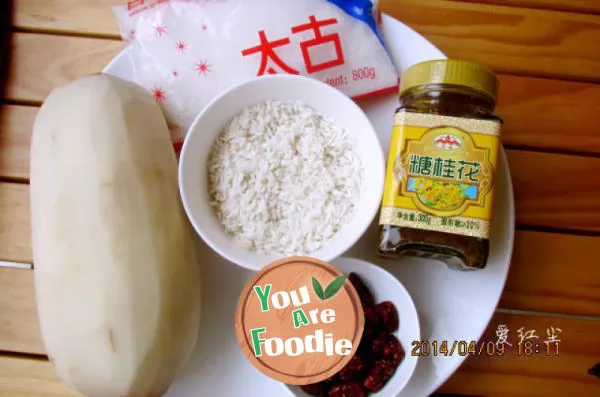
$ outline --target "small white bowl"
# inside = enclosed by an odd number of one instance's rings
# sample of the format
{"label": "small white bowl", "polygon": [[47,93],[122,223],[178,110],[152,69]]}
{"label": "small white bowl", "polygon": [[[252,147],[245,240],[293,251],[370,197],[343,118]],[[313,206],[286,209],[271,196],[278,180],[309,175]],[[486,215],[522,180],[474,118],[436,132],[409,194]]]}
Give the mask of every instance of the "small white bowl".
{"label": "small white bowl", "polygon": [[[416,308],[412,299],[408,292],[396,277],[380,267],[362,260],[345,257],[341,257],[330,262],[346,274],[354,272],[361,278],[372,293],[376,303],[387,301],[393,302],[397,309],[399,317],[399,329],[393,333],[399,340],[406,353],[404,359],[400,364],[392,377],[379,392],[369,394],[373,397],[395,397],[405,388],[413,374],[417,365],[418,357],[410,354],[412,342],[420,340],[420,329],[419,320]],[[286,385],[294,397],[313,397],[306,393],[298,386]]]}
{"label": "small white bowl", "polygon": [[209,202],[207,163],[213,142],[228,122],[248,107],[268,100],[301,101],[323,115],[328,116],[355,139],[357,153],[360,158],[364,173],[363,185],[357,209],[351,221],[347,224],[327,243],[321,249],[307,254],[328,262],[345,252],[361,237],[374,218],[380,206],[383,189],[385,169],[384,154],[378,137],[366,114],[349,98],[336,89],[316,80],[296,75],[273,75],[250,80],[234,87],[211,102],[196,119],[189,130],[182,149],[179,168],[179,182],[181,195],[185,210],[195,230],[210,247],[228,260],[248,269],[257,270],[284,256],[278,255],[266,255],[246,249],[226,233]]}

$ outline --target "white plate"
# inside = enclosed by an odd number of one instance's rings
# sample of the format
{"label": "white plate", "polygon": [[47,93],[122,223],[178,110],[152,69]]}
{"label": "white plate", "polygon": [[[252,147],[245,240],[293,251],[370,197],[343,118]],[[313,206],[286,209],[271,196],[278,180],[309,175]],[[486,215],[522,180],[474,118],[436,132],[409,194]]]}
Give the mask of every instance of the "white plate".
{"label": "white plate", "polygon": [[[351,256],[381,265],[400,279],[411,295],[419,312],[422,340],[435,341],[476,340],[481,336],[494,312],[504,286],[512,253],[514,230],[514,202],[506,156],[502,153],[498,173],[490,256],[486,269],[470,273],[452,271],[440,262],[406,257],[396,261],[385,261],[374,256],[376,244],[376,229],[374,224],[368,232],[345,256]],[[228,262],[199,241],[198,248],[201,253],[204,279],[202,329],[196,349],[189,364],[168,392],[168,397],[208,396],[239,397],[286,396],[289,392],[285,386],[264,376],[249,363],[238,346],[234,328],[234,315],[238,296],[253,273]],[[383,17],[383,33],[392,58],[400,72],[420,61],[445,58],[443,54],[424,38],[400,22],[388,16]],[[455,371],[465,358],[455,355],[451,357],[426,357],[420,359],[412,379],[399,397],[417,397],[426,396],[433,392]],[[360,103],[367,113],[387,150],[397,98],[394,94]],[[105,72],[127,79],[132,79],[132,66],[126,49],[108,65]]]}

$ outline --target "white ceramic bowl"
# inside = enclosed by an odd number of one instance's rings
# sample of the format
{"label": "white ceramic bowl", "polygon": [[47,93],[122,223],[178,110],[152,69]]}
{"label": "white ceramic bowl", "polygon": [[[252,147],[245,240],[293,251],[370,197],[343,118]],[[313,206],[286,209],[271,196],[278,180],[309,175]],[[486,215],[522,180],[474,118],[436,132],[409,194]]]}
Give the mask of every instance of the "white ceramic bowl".
{"label": "white ceramic bowl", "polygon": [[[400,341],[406,353],[405,357],[390,380],[379,392],[370,394],[373,397],[395,397],[404,389],[414,372],[419,358],[410,354],[412,341],[420,341],[420,328],[418,315],[414,304],[408,292],[396,277],[380,267],[362,260],[345,257],[341,257],[330,262],[346,274],[353,272],[360,276],[373,295],[376,303],[390,301],[394,303],[399,315],[399,328],[394,334]],[[291,393],[297,397],[312,397],[296,386],[287,386]]]}
{"label": "white ceramic bowl", "polygon": [[252,105],[269,100],[299,100],[330,118],[354,137],[364,172],[364,180],[358,207],[351,221],[347,224],[327,243],[320,249],[307,255],[327,261],[334,259],[352,246],[364,233],[379,209],[383,188],[385,169],[383,151],[378,137],[368,117],[354,102],[338,90],[316,80],[300,76],[288,75],[273,75],[250,80],[232,88],[210,103],[192,124],[183,146],[179,166],[179,182],[182,199],[187,214],[196,231],[210,247],[228,260],[249,269],[256,270],[282,257],[281,255],[266,255],[251,251],[238,244],[225,230],[220,223],[213,208],[209,204],[207,164],[211,148],[216,137],[230,120]]}

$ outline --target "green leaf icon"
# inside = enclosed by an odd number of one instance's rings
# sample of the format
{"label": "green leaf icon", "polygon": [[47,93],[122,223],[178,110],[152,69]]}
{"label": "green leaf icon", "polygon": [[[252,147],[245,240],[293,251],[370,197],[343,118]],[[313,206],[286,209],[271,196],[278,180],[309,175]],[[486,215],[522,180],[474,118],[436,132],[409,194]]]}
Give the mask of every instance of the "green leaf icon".
{"label": "green leaf icon", "polygon": [[322,286],[316,278],[312,277],[312,283],[313,289],[317,296],[322,300],[324,300],[324,294]]}
{"label": "green leaf icon", "polygon": [[339,290],[341,289],[345,282],[347,278],[347,275],[342,275],[340,276],[339,276],[330,283],[325,290],[323,300],[325,300],[331,298],[336,295]]}

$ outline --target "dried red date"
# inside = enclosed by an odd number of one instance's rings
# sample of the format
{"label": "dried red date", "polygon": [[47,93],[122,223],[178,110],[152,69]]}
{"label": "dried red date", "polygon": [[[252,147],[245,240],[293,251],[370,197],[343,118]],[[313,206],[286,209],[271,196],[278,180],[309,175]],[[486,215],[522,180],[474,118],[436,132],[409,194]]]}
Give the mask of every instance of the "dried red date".
{"label": "dried red date", "polygon": [[325,384],[321,382],[318,382],[320,383],[305,385],[301,385],[300,388],[305,392],[310,395],[315,396],[324,396],[326,392]]}
{"label": "dried red date", "polygon": [[366,395],[359,382],[353,381],[352,382],[340,384],[334,386],[329,390],[328,397],[365,397]]}
{"label": "dried red date", "polygon": [[399,340],[391,333],[398,329],[399,323],[399,317],[395,305],[389,301],[382,302],[376,305],[372,294],[359,276],[355,273],[350,273],[349,278],[361,300],[365,319],[364,331],[357,352],[339,373],[317,384],[301,386],[302,390],[313,396],[342,397],[366,397],[372,392],[379,392],[394,374],[397,368],[405,357],[405,352]]}
{"label": "dried red date", "polygon": [[359,345],[357,353],[360,355],[364,362],[368,364],[371,361],[372,357],[372,347],[373,339],[372,337],[368,338],[365,338],[363,333],[363,337]]}
{"label": "dried red date", "polygon": [[379,303],[375,307],[376,312],[379,325],[386,331],[391,333],[397,330],[399,325],[399,318],[397,310],[394,304],[389,301]]}
{"label": "dried red date", "polygon": [[394,335],[391,334],[387,336],[387,342],[384,347],[383,354],[384,359],[392,363],[396,367],[401,363],[405,356],[405,352],[400,342]]}
{"label": "dried red date", "polygon": [[373,365],[373,366],[364,380],[363,385],[366,389],[370,391],[377,392],[381,390],[393,375],[396,371],[396,367],[391,363],[387,361],[383,360],[377,360]]}
{"label": "dried red date", "polygon": [[372,294],[366,286],[360,277],[355,273],[350,273],[348,278],[354,287],[359,297],[363,307],[368,306],[374,306],[374,299]]}
{"label": "dried red date", "polygon": [[340,378],[345,381],[350,381],[348,380],[356,379],[365,369],[365,364],[359,355],[355,354],[351,359],[347,365],[339,372]]}
{"label": "dried red date", "polygon": [[378,334],[376,338],[373,341],[371,345],[371,353],[372,357],[377,358],[383,358],[385,347],[388,343],[388,336],[387,334],[382,332]]}
{"label": "dried red date", "polygon": [[378,320],[377,315],[373,307],[363,307],[363,309],[365,320],[364,330],[363,334],[363,338],[372,338],[379,330]]}
{"label": "dried red date", "polygon": [[323,381],[321,382],[323,383],[327,386],[328,385],[330,385],[338,381],[339,379],[339,374],[335,374],[331,376]]}

